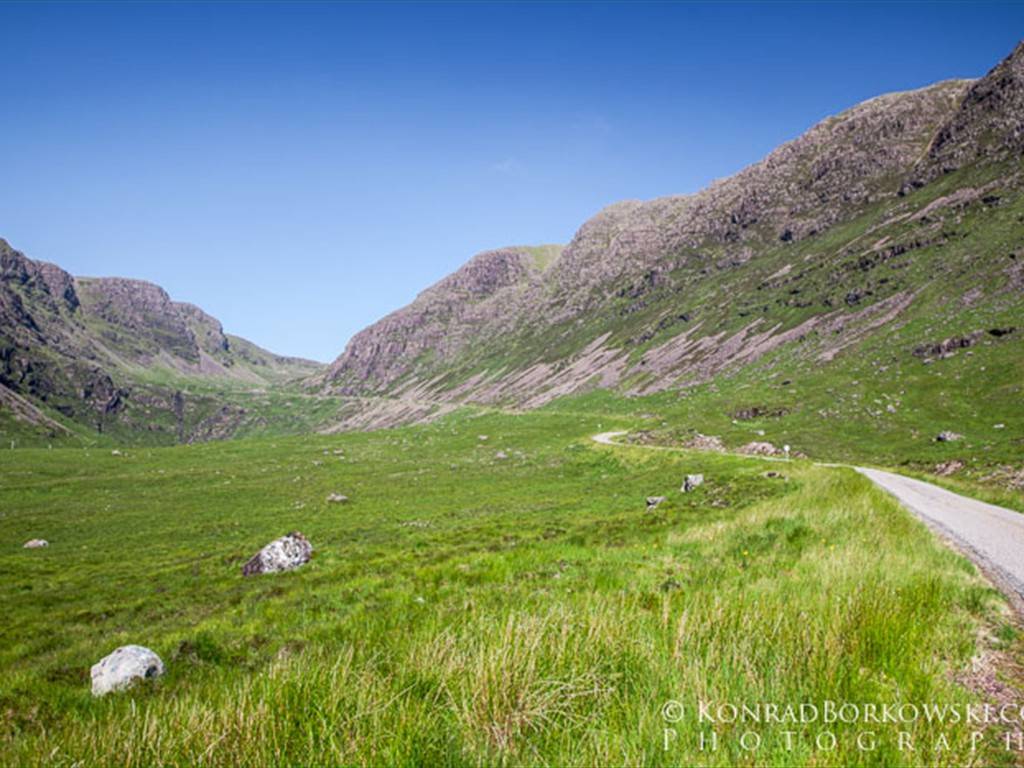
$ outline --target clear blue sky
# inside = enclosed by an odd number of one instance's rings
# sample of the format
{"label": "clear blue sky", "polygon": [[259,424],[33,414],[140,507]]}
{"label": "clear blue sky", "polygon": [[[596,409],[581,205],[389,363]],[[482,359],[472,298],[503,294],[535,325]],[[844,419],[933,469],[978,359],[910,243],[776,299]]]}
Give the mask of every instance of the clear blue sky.
{"label": "clear blue sky", "polygon": [[883,92],[919,87],[941,79],[983,75],[1024,36],[1024,5],[940,4],[785,5],[613,4],[520,5],[184,4],[50,5],[0,4],[3,62],[0,72],[0,235],[32,257],[56,262],[78,275],[126,275],[160,283],[177,299],[195,302],[221,319],[227,329],[279,352],[332,360],[353,333],[407,301],[480,250],[509,244],[567,242],[585,219],[612,201],[693,191],[756,160],[823,117]]}

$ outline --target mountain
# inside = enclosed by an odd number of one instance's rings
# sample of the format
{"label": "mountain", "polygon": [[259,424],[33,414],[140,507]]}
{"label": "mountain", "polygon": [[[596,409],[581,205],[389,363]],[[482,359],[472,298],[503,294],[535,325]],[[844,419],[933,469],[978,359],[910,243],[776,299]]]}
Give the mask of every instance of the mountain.
{"label": "mountain", "polygon": [[202,394],[203,388],[268,388],[309,376],[320,370],[319,363],[275,355],[243,339],[225,334],[220,322],[192,304],[174,302],[161,287],[140,280],[74,277],[56,265],[32,260],[0,238],[0,399],[16,420],[56,437],[83,428],[86,432],[149,433],[156,440],[188,440],[195,431],[217,431],[208,419],[221,413],[225,422],[240,414],[216,396]]}
{"label": "mountain", "polygon": [[583,224],[567,245],[502,247],[479,254],[404,307],[357,334],[330,367],[273,354],[224,332],[219,322],[195,306],[172,301],[158,286],[134,280],[74,277],[54,265],[33,261],[0,240],[0,439],[23,438],[28,424],[37,441],[68,433],[92,440],[162,443],[317,430],[369,429],[431,419],[466,403],[515,409],[543,407],[633,409],[636,415],[715,434],[737,444],[753,430],[820,455],[865,457],[865,451],[887,451],[894,462],[912,455],[931,461],[930,434],[938,425],[970,425],[979,437],[967,446],[992,462],[1019,454],[1024,347],[1024,43],[980,80],[949,80],[918,90],[882,95],[826,119],[748,168],[695,194],[613,204]]}
{"label": "mountain", "polygon": [[982,339],[1020,357],[1022,313],[1024,92],[1023,43],[982,79],[945,81],[919,90],[879,96],[823,121],[752,166],[693,195],[614,204],[591,218],[553,259],[539,260],[531,248],[517,247],[484,252],[402,308],[356,335],[323,377],[326,392],[447,403],[471,402],[533,408],[565,395],[604,389],[636,397],[724,382],[754,368],[826,379],[868,352],[921,362],[911,351],[957,338]]}

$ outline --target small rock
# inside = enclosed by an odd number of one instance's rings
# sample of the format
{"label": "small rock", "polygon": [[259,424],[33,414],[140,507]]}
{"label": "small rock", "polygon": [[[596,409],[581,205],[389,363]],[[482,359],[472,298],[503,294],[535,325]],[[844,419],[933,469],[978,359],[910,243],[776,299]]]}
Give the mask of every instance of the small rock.
{"label": "small rock", "polygon": [[895,406],[889,403],[886,407],[887,412],[891,414],[896,414],[897,410]]}
{"label": "small rock", "polygon": [[115,449],[111,451],[111,455],[114,456],[121,456],[123,455],[121,451],[116,449]]}
{"label": "small rock", "polygon": [[993,426],[994,429],[1005,429],[1005,424],[1001,423],[998,423]]}
{"label": "small rock", "polygon": [[935,474],[945,477],[952,475],[964,468],[965,465],[963,461],[957,459],[953,459],[948,461],[937,464],[934,470]]}
{"label": "small rock", "polygon": [[681,588],[681,584],[677,580],[669,578],[660,585],[660,591],[667,592],[677,590]]}
{"label": "small rock", "polygon": [[478,435],[478,440],[481,441],[486,441],[489,439],[488,435]]}
{"label": "small rock", "polygon": [[646,498],[647,512],[652,511],[658,507],[662,502],[666,501],[667,497],[663,496],[650,496]]}
{"label": "small rock", "polygon": [[506,452],[500,449],[495,455],[495,459],[499,460],[503,460],[509,458]]}
{"label": "small rock", "polygon": [[268,544],[243,565],[242,572],[244,576],[259,574],[275,573],[293,570],[307,563],[311,558],[313,550],[312,546],[303,534],[295,531]]}
{"label": "small rock", "polygon": [[784,479],[784,476],[780,472],[774,471],[768,471],[763,474],[764,478],[773,479]]}
{"label": "small rock", "polygon": [[328,495],[326,501],[329,503],[345,503],[349,502],[349,498],[343,494],[337,493],[332,493]]}
{"label": "small rock", "polygon": [[691,475],[687,475],[681,488],[682,492],[686,493],[690,492],[699,486],[703,484],[704,480],[703,474],[695,474]]}
{"label": "small rock", "polygon": [[49,546],[49,542],[44,539],[31,539],[23,545],[23,548],[33,549],[38,548],[43,548]]}
{"label": "small rock", "polygon": [[954,432],[946,430],[939,433],[935,439],[938,442],[952,442],[961,440],[963,436]]}
{"label": "small rock", "polygon": [[93,696],[102,696],[108,693],[126,689],[136,681],[155,678],[164,674],[164,666],[159,656],[148,648],[136,645],[126,645],[118,648],[91,667],[92,691]]}

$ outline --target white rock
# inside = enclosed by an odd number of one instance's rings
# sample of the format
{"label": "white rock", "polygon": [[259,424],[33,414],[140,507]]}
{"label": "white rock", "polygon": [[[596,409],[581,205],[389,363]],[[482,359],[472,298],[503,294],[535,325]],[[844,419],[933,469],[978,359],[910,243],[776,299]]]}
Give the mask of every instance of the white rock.
{"label": "white rock", "polygon": [[49,544],[47,540],[43,539],[31,539],[24,544],[22,548],[27,548],[31,549],[47,547]]}
{"label": "white rock", "polygon": [[164,675],[164,665],[158,655],[148,648],[136,645],[121,646],[91,667],[92,695],[99,696],[128,688],[136,680],[152,679]]}
{"label": "white rock", "polygon": [[703,484],[704,480],[703,474],[696,474],[692,475],[687,475],[681,488],[682,492],[687,493],[693,490],[697,487]]}
{"label": "white rock", "polygon": [[330,493],[326,499],[328,503],[346,503],[350,500],[348,497],[342,494],[338,493]]}
{"label": "white rock", "polygon": [[242,572],[245,576],[257,574],[275,573],[293,570],[307,563],[311,558],[313,550],[312,545],[304,535],[298,532],[292,532],[285,536],[273,541],[265,546],[248,561],[243,565]]}

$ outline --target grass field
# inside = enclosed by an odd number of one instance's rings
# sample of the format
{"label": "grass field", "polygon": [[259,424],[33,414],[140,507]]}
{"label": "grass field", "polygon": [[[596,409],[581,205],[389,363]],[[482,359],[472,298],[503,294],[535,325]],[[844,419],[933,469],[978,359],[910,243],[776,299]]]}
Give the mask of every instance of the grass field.
{"label": "grass field", "polygon": [[[657,452],[593,444],[590,434],[629,426],[625,419],[545,412],[516,416],[462,411],[432,425],[366,434],[244,441],[165,448],[19,450],[0,453],[0,600],[6,613],[0,636],[0,763],[70,765],[609,765],[889,765],[1014,764],[991,738],[971,754],[967,726],[924,722],[877,725],[877,749],[863,752],[853,742],[858,726],[828,726],[838,739],[834,751],[815,746],[822,724],[797,725],[791,750],[775,724],[755,725],[764,742],[753,752],[738,744],[740,725],[696,723],[697,701],[795,704],[824,701],[966,704],[980,695],[955,681],[985,645],[1019,654],[1021,641],[1000,599],[962,558],[945,549],[918,523],[856,473],[795,462],[781,467],[782,479],[764,476],[781,465],[711,454]],[[89,666],[127,642],[150,646],[165,659],[167,674],[153,684],[99,700],[89,694]],[[242,578],[239,566],[265,542],[297,528],[317,549],[312,563],[290,574]],[[689,717],[667,724],[661,709],[671,699],[685,704]],[[678,491],[683,474],[699,472],[707,482],[689,495]],[[716,730],[718,751],[700,750],[698,738]],[[917,751],[898,749],[898,730],[909,730]],[[20,549],[31,536],[50,540],[47,550]],[[669,496],[654,513],[644,512],[647,495]],[[349,505],[327,505],[331,491],[349,495]],[[945,735],[949,750],[932,748]]]}

